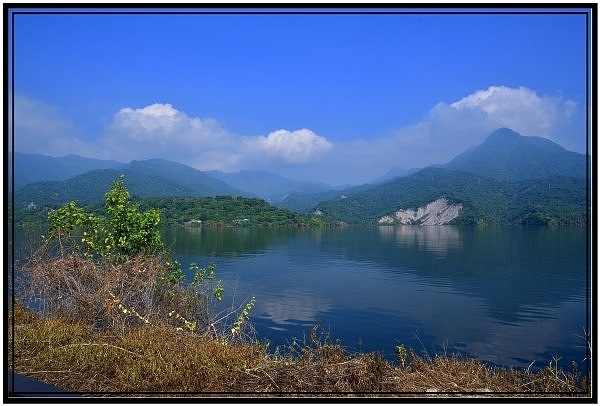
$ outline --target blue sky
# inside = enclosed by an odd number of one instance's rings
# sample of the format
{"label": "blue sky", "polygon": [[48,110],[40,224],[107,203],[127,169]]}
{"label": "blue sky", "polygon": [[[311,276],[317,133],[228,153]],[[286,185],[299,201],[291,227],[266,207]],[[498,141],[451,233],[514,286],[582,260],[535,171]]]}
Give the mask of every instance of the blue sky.
{"label": "blue sky", "polygon": [[447,14],[313,15],[253,14],[155,14],[14,14],[14,78],[15,150],[57,156],[72,154],[123,161],[158,157],[178,161],[203,170],[266,169],[289,177],[313,179],[335,184],[369,182],[393,167],[409,168],[445,162],[468,147],[480,142],[494,129],[505,125],[525,135],[546,136],[570,150],[586,152],[586,14],[460,14],[458,8]]}

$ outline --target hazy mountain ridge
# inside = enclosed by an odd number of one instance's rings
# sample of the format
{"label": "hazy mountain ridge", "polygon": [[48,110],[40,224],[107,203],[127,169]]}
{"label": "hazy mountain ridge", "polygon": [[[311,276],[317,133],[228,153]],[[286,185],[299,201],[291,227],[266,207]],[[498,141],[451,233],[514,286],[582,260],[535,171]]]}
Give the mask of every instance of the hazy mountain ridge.
{"label": "hazy mountain ridge", "polygon": [[243,192],[248,196],[260,197],[273,204],[278,205],[289,195],[295,193],[317,193],[329,191],[333,189],[333,187],[322,182],[299,180],[287,178],[270,172],[262,171],[257,171],[245,170],[237,172],[227,173],[219,171],[207,171],[206,174],[222,181]]}
{"label": "hazy mountain ridge", "polygon": [[[150,159],[141,161],[132,161],[127,167],[127,173],[134,173],[145,176],[153,175],[157,177],[164,178],[191,190],[193,195],[207,196],[226,195],[242,195],[243,193],[230,185],[203,172],[182,164],[162,159]],[[166,196],[170,195],[169,190],[165,188],[164,193],[155,196]],[[183,194],[179,193],[177,195],[181,196]],[[144,196],[150,196],[148,193]]]}
{"label": "hazy mountain ridge", "polygon": [[341,197],[320,202],[316,207],[326,219],[355,223],[372,223],[399,210],[414,209],[441,198],[463,205],[464,209],[454,223],[507,223],[511,224],[532,223],[581,223],[586,221],[587,208],[586,195],[586,156],[568,151],[549,140],[539,137],[527,137],[505,128],[493,132],[482,144],[470,148],[446,164],[431,166],[409,175],[367,188],[357,193],[348,193]]}
{"label": "hazy mountain ridge", "polygon": [[[15,188],[19,188],[27,184],[37,182],[66,180],[85,173],[92,170],[101,169],[119,169],[127,164],[112,160],[104,160],[91,158],[87,158],[76,155],[68,155],[61,157],[53,157],[35,154],[23,153],[14,151],[14,179]],[[13,154],[8,152],[8,166],[9,182],[12,182],[13,178],[11,175],[13,158]]]}
{"label": "hazy mountain ridge", "polygon": [[[159,196],[208,196],[229,195],[261,198],[277,206],[303,212],[307,211],[318,202],[337,193],[334,187],[321,182],[290,179],[273,173],[262,171],[243,171],[232,173],[213,171],[203,172],[182,164],[162,159],[134,160],[128,164],[77,157],[81,161],[85,163],[81,168],[89,168],[97,164],[101,166],[116,166],[119,170],[98,172],[102,168],[96,168],[69,178],[65,179],[72,172],[67,170],[60,172],[62,158],[54,158],[31,154],[27,154],[29,160],[49,161],[55,169],[44,177],[53,179],[37,182],[27,182],[32,167],[24,168],[20,153],[15,157],[22,163],[17,167],[21,173],[21,187],[16,188],[15,198],[18,204],[51,205],[61,204],[67,201],[74,200],[87,203],[92,203],[103,198],[102,190],[106,190],[121,173],[126,176],[125,182],[132,194],[142,197]],[[300,204],[295,204],[295,197],[299,198]],[[95,183],[98,190],[93,189]]]}
{"label": "hazy mountain ridge", "polygon": [[408,176],[424,168],[406,168],[399,166],[397,166],[392,168],[386,173],[375,180],[374,183],[383,183],[398,177]]}
{"label": "hazy mountain ridge", "polygon": [[167,194],[177,196],[193,195],[194,191],[186,186],[169,180],[165,178],[152,175],[144,175],[124,170],[104,169],[97,169],[64,181],[48,181],[29,184],[15,192],[15,203],[39,206],[50,205],[57,206],[73,200],[83,204],[88,204],[100,202],[114,181],[122,174],[126,175],[125,185],[133,196],[162,196]]}
{"label": "hazy mountain ridge", "polygon": [[[567,150],[549,140],[539,137],[526,137],[506,128],[495,130],[482,144],[471,147],[447,163],[428,167],[381,183],[366,184],[343,189],[337,189],[323,183],[288,179],[272,173],[259,171],[242,171],[235,173],[203,172],[179,163],[158,159],[153,159],[122,164],[112,161],[90,160],[78,156],[82,169],[88,165],[123,165],[116,169],[96,169],[65,180],[32,183],[16,190],[15,200],[20,207],[57,206],[73,199],[87,204],[101,201],[105,192],[119,175],[125,174],[125,183],[132,195],[141,197],[180,196],[235,196],[260,197],[277,206],[300,212],[314,212],[318,208],[326,220],[340,220],[352,223],[376,222],[378,218],[403,210],[417,208],[442,198],[462,204],[464,208],[456,222],[470,223],[483,222],[552,222],[559,218],[566,221],[580,222],[586,210],[586,156]],[[22,167],[23,162],[16,162],[15,171]],[[68,169],[63,173],[55,176],[66,176]],[[30,170],[20,176],[28,177]],[[65,159],[43,157],[59,161]],[[14,157],[22,159],[18,153]]]}
{"label": "hazy mountain ridge", "polygon": [[102,201],[104,194],[120,175],[125,175],[125,185],[133,196],[145,197],[158,196],[206,196],[229,195],[241,195],[241,192],[220,181],[190,167],[169,161],[158,160],[133,161],[120,169],[96,169],[63,181],[50,181],[31,183],[15,191],[15,202],[19,205],[59,205],[74,200],[84,204],[88,204]]}

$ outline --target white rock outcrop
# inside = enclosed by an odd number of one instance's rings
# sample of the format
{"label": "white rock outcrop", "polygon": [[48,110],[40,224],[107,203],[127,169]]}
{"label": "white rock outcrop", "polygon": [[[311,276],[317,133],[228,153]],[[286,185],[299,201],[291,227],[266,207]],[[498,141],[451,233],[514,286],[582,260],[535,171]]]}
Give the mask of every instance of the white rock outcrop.
{"label": "white rock outcrop", "polygon": [[462,204],[451,203],[445,198],[440,198],[434,201],[416,209],[401,209],[392,214],[381,217],[378,221],[379,224],[407,224],[430,225],[442,225],[447,224],[454,219],[458,217],[462,208]]}

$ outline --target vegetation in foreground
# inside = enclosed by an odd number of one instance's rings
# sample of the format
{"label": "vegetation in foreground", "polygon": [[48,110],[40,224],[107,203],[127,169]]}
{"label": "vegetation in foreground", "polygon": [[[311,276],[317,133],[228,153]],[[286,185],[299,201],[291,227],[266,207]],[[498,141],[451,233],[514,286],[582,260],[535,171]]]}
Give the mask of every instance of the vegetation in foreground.
{"label": "vegetation in foreground", "polygon": [[[539,372],[490,367],[478,361],[453,357],[427,358],[399,345],[397,363],[390,362],[377,353],[348,354],[340,343],[333,343],[315,327],[307,341],[275,349],[253,338],[247,322],[254,298],[223,314],[214,314],[214,301],[223,298],[224,289],[216,279],[214,264],[203,268],[193,265],[196,277],[186,285],[179,265],[171,262],[155,229],[160,217],[156,210],[138,213],[120,179],[106,195],[106,217],[89,214],[71,203],[50,214],[51,236],[32,256],[15,288],[19,300],[9,313],[8,369],[72,391],[99,395],[166,396],[268,396],[291,393],[301,396],[465,396],[590,396],[590,378],[581,376],[575,364],[569,373],[551,363]],[[81,237],[74,239],[76,229]]]}
{"label": "vegetation in foreground", "polygon": [[176,330],[165,325],[147,324],[123,331],[111,329],[98,330],[84,321],[70,321],[60,317],[43,318],[16,306],[14,312],[14,337],[10,335],[9,361],[14,354],[14,371],[75,392],[125,392],[133,396],[141,396],[141,392],[150,392],[158,397],[162,393],[200,396],[216,392],[244,396],[290,392],[311,395],[414,396],[448,396],[452,395],[493,396],[590,396],[589,382],[581,378],[576,369],[567,373],[551,363],[539,372],[490,367],[478,361],[453,357],[424,358],[409,350],[404,361],[395,366],[376,353],[348,355],[339,343],[330,343],[314,329],[310,341],[273,353],[265,344],[250,340],[232,341],[228,335],[216,336]]}

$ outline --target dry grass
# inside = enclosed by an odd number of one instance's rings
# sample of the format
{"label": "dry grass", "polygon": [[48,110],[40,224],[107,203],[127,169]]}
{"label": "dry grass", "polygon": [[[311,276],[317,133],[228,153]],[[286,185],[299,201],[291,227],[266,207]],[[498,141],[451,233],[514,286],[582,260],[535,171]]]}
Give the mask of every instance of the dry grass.
{"label": "dry grass", "polygon": [[[208,309],[201,292],[171,285],[161,285],[158,270],[165,265],[155,258],[136,258],[119,265],[100,264],[74,254],[58,245],[58,252],[47,247],[33,256],[26,269],[22,299],[30,303],[36,299],[42,312],[33,313],[17,303],[9,316],[9,369],[71,391],[89,394],[115,396],[214,396],[315,396],[415,397],[448,396],[488,397],[493,396],[591,396],[589,378],[582,379],[576,368],[567,373],[552,364],[538,372],[491,367],[475,360],[446,357],[424,359],[409,350],[402,365],[392,364],[377,353],[348,354],[340,344],[329,342],[328,337],[314,328],[308,342],[291,344],[282,352],[269,352],[266,344],[247,339],[233,338],[226,328],[217,329],[208,318]],[[193,330],[181,320],[198,321]],[[174,311],[182,317],[173,317]]]}
{"label": "dry grass", "polygon": [[349,355],[340,345],[316,341],[299,345],[284,356],[268,353],[266,346],[258,342],[242,343],[229,343],[225,340],[184,331],[178,332],[165,326],[143,325],[122,334],[110,334],[86,324],[75,323],[62,317],[39,317],[17,305],[14,310],[14,337],[9,333],[9,343],[14,343],[14,352],[9,344],[9,360],[14,356],[14,371],[75,392],[104,392],[123,395],[141,396],[143,392],[150,392],[156,396],[167,393],[171,396],[209,396],[212,392],[234,396],[287,395],[302,396],[465,396],[575,396],[590,396],[588,382],[581,380],[576,372],[566,373],[550,366],[537,373],[490,367],[478,361],[443,357],[428,361],[410,352],[405,368],[392,364],[376,353]]}
{"label": "dry grass", "polygon": [[112,264],[83,257],[73,248],[74,242],[69,239],[59,241],[47,242],[34,252],[22,271],[23,277],[16,283],[22,288],[19,296],[23,302],[38,310],[44,315],[57,315],[73,322],[85,322],[102,329],[106,329],[123,334],[132,328],[148,323],[205,332],[210,325],[210,302],[208,292],[168,281],[162,277],[167,266],[166,259],[161,257],[139,256],[118,264]]}
{"label": "dry grass", "polygon": [[132,329],[123,334],[107,334],[88,325],[74,323],[64,319],[54,317],[37,319],[21,309],[15,310],[14,370],[76,392],[118,392],[227,391],[235,388],[243,361],[249,369],[255,366],[250,364],[263,356],[261,347],[255,344],[229,346],[215,339],[186,332],[178,332],[163,326],[147,325]]}

